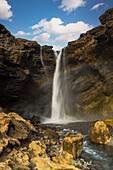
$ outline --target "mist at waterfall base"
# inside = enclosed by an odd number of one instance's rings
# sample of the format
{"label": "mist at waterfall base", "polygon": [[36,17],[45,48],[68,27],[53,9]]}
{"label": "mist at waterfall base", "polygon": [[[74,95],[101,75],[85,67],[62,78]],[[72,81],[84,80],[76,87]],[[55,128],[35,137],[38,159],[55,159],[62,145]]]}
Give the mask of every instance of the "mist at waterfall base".
{"label": "mist at waterfall base", "polygon": [[[65,51],[65,47],[62,53],[62,51],[58,52],[55,52],[56,62],[56,66],[53,80],[53,84],[52,101],[51,118],[46,118],[44,122],[42,123],[48,123],[61,124],[65,124],[71,122],[76,122],[77,120],[77,119],[71,116],[73,111],[73,104],[71,103],[70,96],[70,92],[69,86],[66,75],[66,68]],[[64,72],[63,73],[63,74],[60,73]]]}

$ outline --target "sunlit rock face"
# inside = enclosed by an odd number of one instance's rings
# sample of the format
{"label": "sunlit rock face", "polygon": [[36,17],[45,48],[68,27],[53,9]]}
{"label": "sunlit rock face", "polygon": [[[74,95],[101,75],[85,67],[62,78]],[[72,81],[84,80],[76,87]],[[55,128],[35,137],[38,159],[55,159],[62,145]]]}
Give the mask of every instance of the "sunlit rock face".
{"label": "sunlit rock face", "polygon": [[108,144],[111,140],[110,136],[111,136],[109,132],[109,130],[105,123],[102,121],[97,121],[94,125],[94,129],[92,126],[91,131],[91,136],[90,137],[92,142],[100,144]]}
{"label": "sunlit rock face", "polygon": [[79,133],[75,135],[71,133],[69,135],[69,132],[63,140],[62,143],[62,150],[72,155],[73,159],[75,159],[79,157],[80,157],[83,147],[83,135],[80,133]]}
{"label": "sunlit rock face", "polygon": [[73,96],[74,104],[74,109],[75,115],[81,116],[85,119],[92,119],[112,116],[113,114],[113,102],[112,104],[113,98],[113,8],[104,13],[100,18],[99,17],[101,23],[102,24],[97,27],[90,30],[84,34],[81,34],[79,39],[75,41],[71,42],[68,43],[67,50],[67,55],[68,69],[70,70],[70,74],[71,76],[69,81],[71,81],[72,87]]}
{"label": "sunlit rock face", "polygon": [[18,145],[19,146],[23,140],[26,140],[29,136],[30,132],[38,133],[34,126],[29,122],[31,121],[27,121],[17,114],[12,112],[12,113],[7,114],[3,112],[1,112],[0,115],[0,155],[4,150],[5,149],[10,145],[12,146],[12,148],[16,145]]}

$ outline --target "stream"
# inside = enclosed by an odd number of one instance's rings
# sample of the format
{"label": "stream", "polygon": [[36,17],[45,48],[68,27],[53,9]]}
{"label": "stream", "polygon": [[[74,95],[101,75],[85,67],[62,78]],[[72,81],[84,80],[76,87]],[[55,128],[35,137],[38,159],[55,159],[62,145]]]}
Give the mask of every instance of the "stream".
{"label": "stream", "polygon": [[[91,143],[87,142],[87,141],[89,134],[87,134],[87,131],[85,134],[81,133],[84,135],[84,143],[83,150],[81,156],[85,161],[86,162],[92,162],[92,166],[89,168],[92,170],[113,170],[113,143],[110,145],[101,145],[93,143]],[[65,136],[66,133],[70,131],[74,132],[75,134],[79,132],[74,130],[76,129],[73,129],[74,125],[73,127],[74,124],[61,125],[56,125],[48,124],[50,125],[46,125],[50,127],[54,127],[59,130],[55,131],[60,135],[60,139],[58,140],[62,141]],[[72,128],[70,128],[71,126],[72,125]],[[79,124],[78,122],[77,124]]]}

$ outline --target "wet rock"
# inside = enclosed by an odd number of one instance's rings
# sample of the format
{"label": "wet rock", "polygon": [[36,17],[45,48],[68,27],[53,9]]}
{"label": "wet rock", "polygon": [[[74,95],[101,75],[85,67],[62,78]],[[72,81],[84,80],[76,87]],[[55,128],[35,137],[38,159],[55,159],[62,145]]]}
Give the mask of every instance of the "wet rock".
{"label": "wet rock", "polygon": [[82,159],[72,160],[71,163],[84,170],[88,170],[92,169],[92,161],[88,162],[87,163],[84,159],[80,158]]}
{"label": "wet rock", "polygon": [[53,139],[54,140],[50,140],[49,145],[56,145],[57,144],[57,140]]}
{"label": "wet rock", "polygon": [[69,137],[74,136],[74,132],[67,132],[67,135],[66,133],[65,137]]}
{"label": "wet rock", "polygon": [[109,130],[105,123],[102,121],[98,121],[93,125],[95,126],[91,128],[91,136],[90,137],[92,142],[100,144],[106,144],[111,141]]}
{"label": "wet rock", "polygon": [[61,147],[63,151],[65,151],[72,155],[73,157],[73,159],[78,158],[81,154],[83,147],[83,135],[80,133],[77,134],[69,137],[65,137],[62,142],[62,147]]}
{"label": "wet rock", "polygon": [[59,139],[59,134],[53,130],[49,128],[47,128],[44,134],[46,136],[53,139]]}
{"label": "wet rock", "polygon": [[39,116],[33,115],[30,121],[32,122],[30,123],[37,125],[39,122],[40,124],[41,118]]}
{"label": "wet rock", "polygon": [[[21,143],[22,140],[24,140],[24,135],[22,134],[20,134],[20,129],[21,125],[17,123],[22,123],[23,127],[25,124],[29,132],[29,133],[33,130],[34,133],[29,137],[33,137],[33,142],[31,139],[31,143],[29,140],[30,143],[25,143],[25,145],[22,144],[22,147],[21,145],[12,150],[8,149],[10,148],[8,146],[6,150],[7,153],[5,157],[6,158],[3,158],[1,163],[0,164],[0,168],[4,170],[7,169],[13,169],[18,170],[20,169],[25,170],[36,169],[41,170],[46,169],[50,170],[51,169],[69,169],[78,170],[80,169],[75,166],[77,165],[72,164],[71,161],[73,159],[73,155],[69,153],[66,151],[60,151],[61,144],[58,141],[58,139],[55,139],[57,135],[52,133],[52,135],[50,135],[54,138],[46,139],[45,141],[44,136],[44,134],[42,134],[42,131],[46,131],[44,130],[49,129],[49,133],[51,130],[54,131],[51,129],[46,127],[46,129],[45,128],[38,134],[39,140],[35,140],[37,139],[36,133],[34,127],[29,123],[31,122],[27,121],[20,116],[15,113],[9,113],[8,115],[3,114],[5,118],[10,118],[9,125],[4,128],[3,133],[5,136],[5,131],[7,131],[6,136],[7,134],[6,138],[13,140],[13,138],[8,136],[8,132],[11,136],[11,132],[9,133],[11,127],[14,126],[12,131],[12,136],[15,137],[14,139]],[[17,135],[14,132],[14,128],[15,126],[15,131],[20,135],[17,139]],[[16,122],[19,127],[18,131],[16,127],[16,126]],[[26,132],[26,127],[24,130],[22,127],[22,131]],[[8,142],[9,144],[9,141],[3,142],[4,144]],[[71,138],[73,136],[71,136],[67,138]],[[6,120],[6,124],[8,123]],[[20,139],[21,137],[21,141]],[[1,147],[1,143],[0,145]],[[10,154],[9,152],[10,150]]]}

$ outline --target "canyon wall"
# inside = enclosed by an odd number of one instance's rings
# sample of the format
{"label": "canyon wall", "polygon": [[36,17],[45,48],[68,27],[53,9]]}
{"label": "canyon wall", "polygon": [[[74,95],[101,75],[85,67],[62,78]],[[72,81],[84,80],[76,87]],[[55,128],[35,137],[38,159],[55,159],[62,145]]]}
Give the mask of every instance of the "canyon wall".
{"label": "canyon wall", "polygon": [[84,34],[81,34],[79,39],[75,41],[71,42],[68,43],[67,50],[67,56],[68,68],[70,71],[70,80],[72,84],[73,98],[75,102],[74,107],[74,109],[78,115],[82,115],[83,117],[90,118],[90,119],[94,117],[113,116],[113,8],[105,12],[99,19],[101,23],[99,26],[90,30]]}
{"label": "canyon wall", "polygon": [[[81,118],[92,119],[104,117],[109,117],[113,115],[113,8],[107,11],[99,18],[101,23],[98,27],[94,28],[83,34],[81,34],[79,39],[73,42],[69,42],[66,48],[67,74],[68,82],[71,88],[71,94],[73,109],[73,113],[67,113],[72,114],[76,117]],[[40,115],[44,114],[47,116],[51,114],[52,85],[52,80],[55,68],[55,60],[54,51],[52,50],[52,46],[42,46],[42,56],[45,67],[43,67],[40,56],[40,45],[34,41],[30,41],[23,39],[19,38],[15,38],[4,26],[0,24],[0,106],[9,111],[15,111],[21,113],[25,113],[26,107],[30,113],[36,112]]]}
{"label": "canyon wall", "polygon": [[[42,55],[43,61],[45,64],[46,70],[48,75],[45,75],[45,71],[41,61],[40,54],[40,46],[37,42],[33,41],[29,41],[24,39],[19,38],[15,38],[1,23],[0,26],[0,106],[4,108],[9,111],[25,112],[25,108],[31,104],[31,103],[35,103],[37,96],[40,96],[39,88],[42,86],[44,82],[50,80],[53,76],[54,71],[55,67],[55,62],[54,51],[52,50],[52,46],[43,46],[42,49]],[[43,93],[43,90],[40,92]]]}

